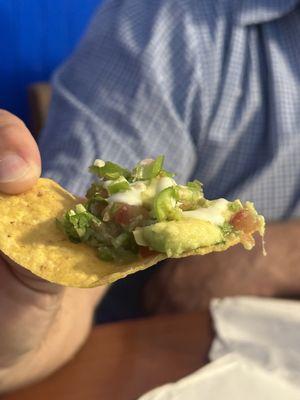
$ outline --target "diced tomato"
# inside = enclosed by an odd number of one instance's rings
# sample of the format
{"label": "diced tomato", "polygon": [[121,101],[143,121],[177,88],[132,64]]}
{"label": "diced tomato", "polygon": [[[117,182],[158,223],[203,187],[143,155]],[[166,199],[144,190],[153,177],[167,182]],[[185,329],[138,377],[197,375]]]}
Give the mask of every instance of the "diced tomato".
{"label": "diced tomato", "polygon": [[149,217],[149,213],[144,207],[140,206],[134,206],[120,203],[113,215],[112,217],[113,221],[119,224],[124,225],[128,225],[135,220],[135,219],[140,216],[143,220]]}
{"label": "diced tomato", "polygon": [[259,229],[259,222],[257,218],[254,214],[247,210],[240,210],[231,218],[230,223],[236,229],[242,231],[247,234],[252,233]]}
{"label": "diced tomato", "polygon": [[152,256],[154,256],[158,254],[159,253],[155,251],[150,249],[150,248],[144,246],[140,246],[139,251],[139,252],[141,256],[141,257],[146,258]]}

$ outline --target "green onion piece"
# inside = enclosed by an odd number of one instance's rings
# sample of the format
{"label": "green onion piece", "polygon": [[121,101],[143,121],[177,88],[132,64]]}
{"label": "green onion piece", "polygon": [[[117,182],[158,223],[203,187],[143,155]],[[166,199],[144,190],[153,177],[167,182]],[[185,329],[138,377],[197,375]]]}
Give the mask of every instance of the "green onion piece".
{"label": "green onion piece", "polygon": [[164,160],[164,156],[160,155],[154,160],[148,164],[143,164],[139,163],[134,169],[132,174],[134,178],[134,180],[148,180],[156,177],[161,171],[163,166]]}
{"label": "green onion piece", "polygon": [[176,202],[178,199],[175,187],[168,187],[160,192],[154,199],[154,214],[158,221],[171,220],[176,220],[181,218],[182,212],[176,205]]}
{"label": "green onion piece", "polygon": [[122,176],[126,178],[130,178],[131,174],[130,171],[112,162],[109,161],[104,163],[106,164],[102,167],[98,167],[100,166],[93,165],[89,167],[89,171],[99,177],[102,178],[109,180],[114,180],[119,178]]}
{"label": "green onion piece", "polygon": [[129,182],[123,176],[113,181],[107,188],[110,195],[112,195],[119,192],[123,192],[129,190],[130,188]]}

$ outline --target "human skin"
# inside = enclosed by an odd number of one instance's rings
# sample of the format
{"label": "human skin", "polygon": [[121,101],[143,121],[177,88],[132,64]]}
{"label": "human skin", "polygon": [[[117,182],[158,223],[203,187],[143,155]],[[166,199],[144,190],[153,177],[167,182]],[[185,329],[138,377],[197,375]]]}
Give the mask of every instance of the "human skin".
{"label": "human skin", "polygon": [[[0,394],[4,392],[43,378],[68,361],[84,342],[90,330],[95,307],[107,288],[83,289],[66,288],[46,281],[37,277],[28,271],[10,261],[2,255],[0,261]],[[20,119],[4,110],[0,110],[0,191],[5,193],[16,194],[27,190],[34,185],[41,172],[41,160],[37,146],[29,131]]]}
{"label": "human skin", "polygon": [[289,222],[268,223],[266,229],[265,244],[267,255],[263,257],[260,237],[256,239],[257,245],[253,250],[247,251],[240,244],[224,252],[175,260],[177,259],[168,260],[157,272],[148,283],[144,291],[144,297],[147,310],[152,313],[181,312],[207,310],[211,299],[217,297],[221,298],[226,296],[249,295],[269,297],[300,298],[300,270],[299,266],[300,252],[299,243],[300,223],[297,219]]}

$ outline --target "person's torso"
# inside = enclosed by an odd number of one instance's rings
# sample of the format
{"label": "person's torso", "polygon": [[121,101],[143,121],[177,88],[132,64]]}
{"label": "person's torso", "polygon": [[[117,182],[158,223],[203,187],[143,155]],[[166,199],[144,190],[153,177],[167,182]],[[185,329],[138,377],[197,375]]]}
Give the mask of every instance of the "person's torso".
{"label": "person's torso", "polygon": [[277,19],[271,19],[267,13],[265,18],[271,20],[258,24],[241,22],[235,13],[235,20],[221,15],[211,26],[206,18],[199,26],[199,34],[207,51],[201,64],[201,129],[192,132],[197,142],[199,154],[195,176],[203,180],[209,197],[238,197],[255,201],[257,207],[267,218],[276,219],[299,215],[300,211],[300,33],[300,7],[296,6],[292,11]]}

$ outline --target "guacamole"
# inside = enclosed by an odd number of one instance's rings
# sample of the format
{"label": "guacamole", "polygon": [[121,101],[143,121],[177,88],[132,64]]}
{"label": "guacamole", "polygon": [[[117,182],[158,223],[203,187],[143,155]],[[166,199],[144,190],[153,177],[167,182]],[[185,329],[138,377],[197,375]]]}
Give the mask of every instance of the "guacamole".
{"label": "guacamole", "polygon": [[252,232],[258,231],[263,235],[264,227],[264,218],[258,215],[251,203],[242,204],[239,200],[231,202],[224,199],[208,200],[204,197],[201,183],[195,180],[184,185],[177,184],[172,173],[163,168],[164,157],[160,156],[155,159],[148,159],[140,161],[131,171],[110,161],[96,160],[90,168],[90,172],[97,176],[97,180],[89,189],[86,194],[86,201],[65,213],[63,218],[58,220],[58,225],[73,243],[83,242],[94,248],[101,260],[119,263],[127,263],[160,252],[168,257],[178,257],[190,251],[215,245],[239,238],[246,248],[251,248],[253,244]]}
{"label": "guacamole", "polygon": [[138,228],[133,232],[137,244],[141,246],[147,246],[160,253],[164,253],[169,257],[179,256],[183,253],[202,247],[210,246],[224,242],[224,235],[220,227],[209,222],[196,219],[184,219],[186,220],[169,221],[159,222],[143,228]]}

